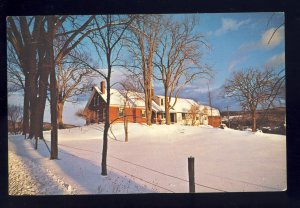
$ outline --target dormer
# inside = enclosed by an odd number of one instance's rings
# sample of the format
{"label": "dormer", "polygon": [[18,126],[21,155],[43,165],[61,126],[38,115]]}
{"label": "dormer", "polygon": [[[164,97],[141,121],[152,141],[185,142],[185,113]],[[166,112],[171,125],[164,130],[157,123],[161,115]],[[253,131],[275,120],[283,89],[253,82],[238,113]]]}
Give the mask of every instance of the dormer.
{"label": "dormer", "polygon": [[153,99],[156,104],[160,106],[165,106],[165,100],[164,96],[153,96]]}
{"label": "dormer", "polygon": [[164,105],[164,98],[159,98],[159,105],[162,106]]}

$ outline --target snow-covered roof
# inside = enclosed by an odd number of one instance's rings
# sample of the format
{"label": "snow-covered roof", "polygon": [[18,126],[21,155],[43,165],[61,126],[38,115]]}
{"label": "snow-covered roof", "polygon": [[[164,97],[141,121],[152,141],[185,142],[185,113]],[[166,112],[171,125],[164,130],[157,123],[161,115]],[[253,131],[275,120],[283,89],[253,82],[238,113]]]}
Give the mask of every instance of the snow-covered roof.
{"label": "snow-covered roof", "polygon": [[158,104],[153,101],[152,102],[152,110],[153,110],[157,112],[163,112],[164,111],[164,107],[163,106],[159,106]]}
{"label": "snow-covered roof", "polygon": [[[175,112],[188,113],[188,112],[192,106],[193,105],[198,105],[201,111],[205,111],[204,110],[206,107],[207,111],[208,116],[220,116],[220,113],[218,109],[214,108],[212,108],[209,106],[199,104],[195,101],[191,99],[179,98],[178,97],[175,105],[171,111],[171,112]],[[171,105],[173,105],[175,101],[175,97],[171,97],[170,104]],[[164,96],[158,96],[156,97],[163,98],[164,100]],[[159,106],[164,109],[164,105],[163,106]]]}
{"label": "snow-covered roof", "polygon": [[[131,91],[128,92],[120,90],[114,89],[110,89],[110,95],[111,93],[110,101],[110,105],[120,106],[123,105],[127,95],[129,99],[129,104],[130,106],[143,108],[145,107],[145,98],[144,93],[135,92]],[[209,106],[203,105],[198,104],[197,102],[191,99],[179,98],[178,97],[175,105],[171,110],[170,108],[170,112],[188,113],[192,105],[198,105],[201,111],[203,111],[206,107],[208,116],[220,116],[220,113],[218,109],[214,108],[211,109]],[[93,88],[93,92],[86,106],[87,107],[90,103],[92,98],[96,92],[102,97],[105,102],[106,102],[107,96],[107,89],[103,95],[102,93],[98,86],[94,86]],[[157,112],[163,112],[165,111],[165,107],[163,104],[162,106],[157,104],[156,102],[152,101],[152,109]],[[171,104],[172,106],[175,101],[175,97],[171,97]],[[164,96],[155,96],[160,98],[164,98]]]}
{"label": "snow-covered roof", "polygon": [[[145,107],[144,97],[143,93],[136,92],[130,91],[126,91],[114,89],[111,88],[110,91],[110,104],[113,105],[118,105],[116,106],[124,105],[125,99],[126,101],[126,95],[129,99],[128,98],[129,105],[136,107]],[[106,102],[107,98],[107,91],[106,89],[104,95],[99,88],[97,87],[99,86],[94,86],[94,88],[98,94],[102,97],[105,102]]]}

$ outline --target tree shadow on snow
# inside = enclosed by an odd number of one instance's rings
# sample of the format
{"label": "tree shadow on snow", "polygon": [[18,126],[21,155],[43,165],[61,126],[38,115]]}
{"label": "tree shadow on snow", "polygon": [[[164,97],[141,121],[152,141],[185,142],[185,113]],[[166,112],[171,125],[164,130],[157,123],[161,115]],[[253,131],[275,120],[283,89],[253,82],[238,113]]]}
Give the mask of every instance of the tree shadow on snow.
{"label": "tree shadow on snow", "polygon": [[[62,180],[66,188],[70,185],[75,190],[71,193],[80,194],[111,194],[134,193],[152,193],[156,191],[144,185],[138,184],[138,180],[124,174],[119,174],[108,165],[108,176],[101,176],[101,160],[100,155],[97,161],[99,161],[98,165],[91,161],[72,154],[66,150],[59,148],[59,160],[49,160],[50,154],[45,144],[42,140],[38,140],[38,150],[34,150],[34,139],[25,141],[23,136],[14,136],[9,139],[11,142],[11,148],[16,154],[29,160],[37,164],[37,167],[43,167],[42,170],[46,171],[45,168],[49,170]],[[49,147],[50,147],[50,142],[46,141]],[[45,163],[49,163],[49,166],[46,166]],[[58,195],[62,193],[54,193]],[[51,184],[44,184],[50,186]],[[52,179],[54,184],[54,180]],[[75,181],[75,185],[73,181]]]}

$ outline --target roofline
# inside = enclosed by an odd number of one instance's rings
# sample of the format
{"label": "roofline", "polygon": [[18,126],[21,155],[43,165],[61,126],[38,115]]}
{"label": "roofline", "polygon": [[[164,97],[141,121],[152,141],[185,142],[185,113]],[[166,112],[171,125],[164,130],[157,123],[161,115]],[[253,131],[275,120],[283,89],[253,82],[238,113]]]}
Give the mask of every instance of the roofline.
{"label": "roofline", "polygon": [[[99,89],[97,85],[94,85],[93,87],[93,91],[89,98],[89,99],[84,109],[85,112],[86,110],[90,104],[92,99],[96,92],[101,96],[104,102],[106,102],[104,98],[103,97],[103,93],[102,95],[101,91],[97,90],[97,88]],[[178,97],[177,99],[187,100],[188,101],[192,101],[196,103],[199,107],[207,107],[210,112],[210,109],[219,111],[219,115],[220,114],[220,110],[217,108],[216,108],[206,105],[199,104],[194,100],[190,98],[182,98]],[[165,112],[165,110],[156,110],[152,108],[155,112]],[[134,108],[145,108],[145,106],[134,106]],[[186,113],[188,112],[181,111],[177,111],[173,110],[177,113]],[[160,98],[164,98],[164,96],[160,95],[153,95]],[[110,104],[110,106],[120,106],[122,105],[114,104]],[[171,97],[171,99],[176,99],[176,97]],[[114,89],[115,90],[119,92],[120,92],[120,90]],[[152,102],[154,102],[153,99]],[[160,104],[159,107],[161,107]],[[131,92],[133,92],[132,90]],[[138,93],[140,93],[139,91]]]}
{"label": "roofline", "polygon": [[84,113],[86,111],[91,102],[92,98],[93,98],[96,91],[96,90],[93,85],[93,90],[91,95],[90,95],[87,103],[84,109]]}

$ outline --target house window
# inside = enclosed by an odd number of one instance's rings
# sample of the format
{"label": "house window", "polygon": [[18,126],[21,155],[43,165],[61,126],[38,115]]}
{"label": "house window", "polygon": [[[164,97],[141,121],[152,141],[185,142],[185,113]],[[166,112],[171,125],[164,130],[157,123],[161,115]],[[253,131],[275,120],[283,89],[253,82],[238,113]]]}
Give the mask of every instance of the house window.
{"label": "house window", "polygon": [[145,110],[141,110],[141,117],[144,118],[146,117]]}
{"label": "house window", "polygon": [[161,106],[164,105],[164,101],[165,100],[161,99]]}
{"label": "house window", "polygon": [[125,108],[121,107],[119,109],[119,117],[123,117],[124,115],[124,109]]}
{"label": "house window", "polygon": [[186,113],[182,113],[182,119],[186,119]]}
{"label": "house window", "polygon": [[99,96],[95,95],[94,100],[94,107],[98,106],[100,101],[100,100]]}
{"label": "house window", "polygon": [[97,121],[99,121],[100,117],[100,110],[97,110]]}

